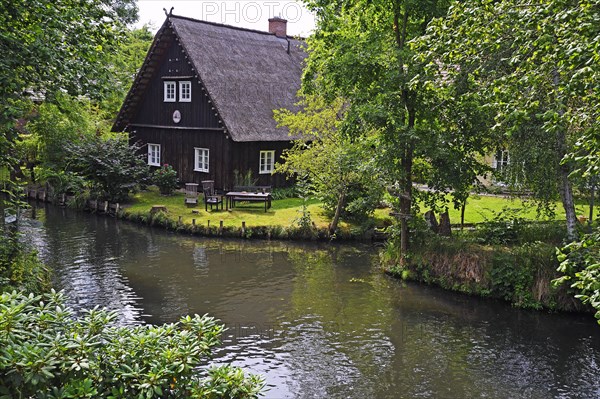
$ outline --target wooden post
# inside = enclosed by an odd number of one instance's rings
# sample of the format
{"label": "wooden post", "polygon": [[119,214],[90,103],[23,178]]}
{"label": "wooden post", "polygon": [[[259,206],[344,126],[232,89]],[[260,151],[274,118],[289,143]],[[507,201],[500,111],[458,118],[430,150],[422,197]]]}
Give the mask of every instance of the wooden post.
{"label": "wooden post", "polygon": [[194,227],[196,223],[196,219],[192,219],[192,224]]}
{"label": "wooden post", "polygon": [[242,225],[241,232],[242,237],[245,236],[246,225],[245,221],[242,221]]}
{"label": "wooden post", "polygon": [[219,235],[222,235],[223,233],[223,222],[221,219],[219,227]]}
{"label": "wooden post", "polygon": [[109,204],[108,201],[105,201],[104,204],[104,213],[107,213],[108,211]]}
{"label": "wooden post", "polygon": [[120,203],[116,203],[115,216],[117,218],[118,218],[120,209]]}
{"label": "wooden post", "polygon": [[209,230],[210,228],[210,220],[207,220],[207,226]]}
{"label": "wooden post", "polygon": [[181,225],[182,223],[182,216],[179,216],[178,219],[178,224]]}

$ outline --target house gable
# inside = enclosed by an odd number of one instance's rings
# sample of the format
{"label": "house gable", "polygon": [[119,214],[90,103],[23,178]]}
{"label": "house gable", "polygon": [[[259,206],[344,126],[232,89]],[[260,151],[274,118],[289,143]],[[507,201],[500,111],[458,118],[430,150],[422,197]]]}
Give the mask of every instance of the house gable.
{"label": "house gable", "polygon": [[[167,128],[176,129],[190,128],[223,132],[227,133],[227,129],[214,104],[191,59],[186,52],[168,17],[156,35],[143,64],[135,78],[112,128],[113,131],[132,131],[139,127]],[[187,102],[178,101],[164,102],[164,81],[172,81],[178,86],[180,82],[190,81],[191,85],[191,101]],[[173,116],[178,111],[179,121]],[[179,86],[176,90],[178,96]]]}
{"label": "house gable", "polygon": [[[212,130],[217,129],[223,131],[223,124],[219,122],[218,113],[207,93],[205,88],[198,76],[188,56],[175,36],[169,35],[172,39],[170,44],[166,49],[161,61],[157,67],[140,102],[138,110],[129,123],[132,128],[141,125],[147,125],[177,128],[200,128]],[[180,84],[190,82],[191,101],[180,101]],[[174,101],[165,101],[165,81],[174,84]],[[177,111],[177,118],[173,118]]]}

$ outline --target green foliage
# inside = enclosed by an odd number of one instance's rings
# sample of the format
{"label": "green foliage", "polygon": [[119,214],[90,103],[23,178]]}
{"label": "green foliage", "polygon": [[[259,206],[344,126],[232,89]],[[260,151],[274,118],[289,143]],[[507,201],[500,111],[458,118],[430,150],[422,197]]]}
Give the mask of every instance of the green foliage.
{"label": "green foliage", "polygon": [[536,242],[514,247],[509,251],[495,250],[489,272],[490,286],[490,296],[504,299],[520,307],[531,308],[539,308],[543,306],[541,295],[536,295],[536,285],[546,284],[549,288],[551,276],[546,272],[555,270],[557,264],[554,254],[554,247],[544,243]]}
{"label": "green foliage", "polygon": [[83,139],[80,143],[67,144],[67,163],[69,170],[83,177],[90,183],[92,195],[113,202],[120,202],[126,200],[129,194],[141,185],[146,184],[148,179],[148,167],[139,154],[140,147],[136,144],[129,145],[125,137],[117,137],[105,139],[94,136]]}
{"label": "green foliage", "polygon": [[74,312],[64,305],[64,295],[53,292],[38,296],[26,295],[15,292],[0,295],[0,395],[5,398],[22,397],[51,398],[200,398],[213,397],[237,399],[256,398],[264,385],[262,378],[253,375],[245,376],[241,370],[228,367],[211,369],[204,378],[197,375],[214,346],[218,345],[223,328],[212,318],[205,316],[184,317],[177,323],[158,326],[116,327],[113,323],[117,314],[97,309],[86,311],[82,317],[75,317]]}
{"label": "green foliage", "polygon": [[54,196],[64,194],[71,195],[75,195],[83,193],[87,185],[83,177],[67,171],[44,168],[39,169],[37,174],[39,182],[40,181],[48,183],[51,188]]}
{"label": "green foliage", "polygon": [[247,187],[256,185],[258,181],[258,179],[253,177],[253,173],[251,169],[248,170],[245,174],[241,173],[236,169],[234,171],[234,186],[242,186]]}
{"label": "green foliage", "polygon": [[415,249],[409,258],[407,264],[401,265],[397,246],[390,246],[382,256],[382,261],[386,262],[386,269],[390,274],[406,279],[412,279],[438,285],[446,289],[505,300],[518,307],[539,309],[544,307],[549,309],[576,310],[570,298],[561,291],[552,288],[551,281],[556,275],[555,271],[558,263],[554,254],[554,245],[540,242],[533,242],[509,247],[503,246],[485,246],[474,244],[472,238],[459,236],[447,237],[432,236],[424,245]]}
{"label": "green foliage", "polygon": [[246,377],[242,369],[227,366],[221,367],[213,367],[208,370],[208,375],[199,386],[191,389],[190,392],[192,398],[219,399],[227,398],[232,399],[248,399],[257,397],[263,385],[262,380],[254,375]]}
{"label": "green foliage", "polygon": [[528,189],[542,204],[552,201],[560,195],[567,218],[567,231],[570,238],[575,236],[576,218],[572,198],[572,188],[569,176],[576,166],[575,161],[588,161],[594,171],[594,155],[598,142],[598,91],[594,89],[600,78],[600,69],[595,61],[600,59],[597,39],[600,32],[597,22],[600,3],[596,0],[589,0],[577,2],[544,0],[533,3],[524,0],[456,2],[446,18],[436,20],[431,24],[428,37],[423,41],[423,47],[428,48],[430,66],[439,72],[438,82],[452,82],[462,75],[467,75],[475,84],[468,90],[481,96],[494,119],[499,144],[509,150],[512,164],[508,174],[509,181],[515,186]]}
{"label": "green foliage", "polygon": [[[0,24],[3,28],[3,38],[0,45],[4,60],[0,65],[0,98],[17,98],[28,89],[38,94],[65,90],[73,94],[86,93],[100,93],[104,84],[107,71],[99,66],[103,52],[117,39],[124,23],[129,23],[137,18],[137,8],[134,2],[130,0],[85,1],[69,0],[50,3],[44,0],[19,1],[3,2],[0,14]],[[0,126],[6,122],[1,115]],[[4,111],[7,104],[3,103]]]}
{"label": "green foliage", "polygon": [[514,244],[518,241],[524,225],[525,221],[519,214],[519,211],[512,208],[505,208],[496,214],[493,220],[487,221],[477,226],[476,237],[481,243],[491,245],[503,245]]}
{"label": "green foliage", "polygon": [[[427,61],[423,54],[429,49],[410,44],[426,34],[429,22],[446,14],[450,1],[421,2],[407,1],[357,0],[338,2],[310,0],[307,5],[318,14],[316,33],[308,39],[309,51],[303,82],[303,90],[309,94],[319,93],[330,103],[340,98],[344,105],[344,114],[339,126],[344,136],[354,139],[376,132],[373,155],[375,165],[380,172],[379,177],[397,198],[395,207],[403,216],[400,220],[405,236],[400,243],[407,252],[411,231],[406,220],[414,209],[412,202],[433,196],[444,199],[444,194],[452,190],[459,205],[464,203],[475,183],[475,177],[488,170],[483,161],[483,155],[493,142],[489,134],[489,113],[480,96],[471,93],[470,89],[476,87],[476,82],[464,76],[459,85],[447,87],[438,81],[430,79],[425,68]],[[428,184],[434,191],[417,191],[413,189],[413,179]]]}
{"label": "green foliage", "polygon": [[175,170],[171,165],[165,164],[158,169],[153,172],[151,180],[159,189],[161,194],[166,195],[171,195],[178,186],[177,172]]}
{"label": "green foliage", "polygon": [[300,194],[300,198],[303,200],[301,209],[297,211],[298,215],[293,221],[292,225],[297,227],[298,233],[302,236],[307,238],[311,238],[316,237],[316,233],[313,221],[312,220],[310,211],[308,209],[309,186],[305,179],[301,178],[300,179],[297,185],[297,188]]}
{"label": "green foliage", "polygon": [[559,222],[538,222],[526,220],[522,215],[522,209],[518,208],[514,208],[504,207],[501,211],[495,212],[492,220],[486,220],[485,222],[478,224],[476,229],[472,236],[476,242],[488,245],[518,245],[540,241],[556,245],[559,245],[566,237],[566,232],[563,224]]}
{"label": "green foliage", "polygon": [[288,127],[291,134],[303,137],[295,142],[293,147],[283,153],[283,163],[277,165],[277,171],[304,180],[309,191],[323,202],[324,209],[331,215],[335,214],[337,207],[341,205],[341,216],[348,220],[363,220],[372,215],[374,210],[381,200],[383,192],[383,184],[379,179],[379,175],[374,162],[375,152],[373,136],[353,139],[344,136],[339,129],[344,114],[342,101],[338,100],[328,105],[321,96],[304,96],[300,102],[302,109],[295,113],[288,110],[275,110],[275,118],[280,125]]}
{"label": "green foliage", "polygon": [[107,125],[111,125],[118,113],[122,105],[126,95],[139,69],[142,65],[153,39],[153,34],[149,26],[144,25],[142,28],[126,30],[118,43],[111,47],[111,51],[104,55],[103,67],[108,73],[105,91],[100,99],[98,103],[99,119]]}
{"label": "green foliage", "polygon": [[26,127],[32,134],[29,140],[35,141],[37,145],[37,161],[47,167],[59,170],[65,167],[66,148],[64,143],[71,143],[79,141],[84,137],[88,137],[96,133],[96,126],[93,119],[95,115],[89,100],[76,98],[60,93],[40,104],[37,108],[37,115],[28,122]]}
{"label": "green foliage", "polygon": [[[25,247],[19,240],[18,233],[7,231],[2,231],[0,238],[0,292],[11,291],[15,289],[38,293],[44,292],[50,288],[50,272],[40,261],[35,251],[32,251]],[[12,228],[7,226],[6,229]]]}
{"label": "green foliage", "polygon": [[277,200],[289,198],[298,198],[300,194],[299,193],[297,186],[293,185],[295,186],[280,188],[273,188],[271,195],[273,199],[273,200]]}
{"label": "green foliage", "polygon": [[596,225],[594,232],[582,236],[580,240],[571,243],[557,250],[557,255],[560,262],[560,266],[557,270],[564,275],[554,281],[556,285],[566,284],[570,283],[570,287],[576,290],[577,294],[575,296],[580,299],[583,303],[591,305],[596,311],[596,317],[600,325],[600,228]]}

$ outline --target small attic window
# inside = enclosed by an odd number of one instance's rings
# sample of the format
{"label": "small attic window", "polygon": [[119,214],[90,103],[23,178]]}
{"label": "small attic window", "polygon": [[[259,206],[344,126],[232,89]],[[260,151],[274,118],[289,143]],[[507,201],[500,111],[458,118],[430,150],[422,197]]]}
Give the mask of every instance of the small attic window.
{"label": "small attic window", "polygon": [[191,81],[179,81],[179,101],[182,102],[191,102]]}
{"label": "small attic window", "polygon": [[172,81],[164,81],[164,102],[175,102],[176,100],[176,82]]}

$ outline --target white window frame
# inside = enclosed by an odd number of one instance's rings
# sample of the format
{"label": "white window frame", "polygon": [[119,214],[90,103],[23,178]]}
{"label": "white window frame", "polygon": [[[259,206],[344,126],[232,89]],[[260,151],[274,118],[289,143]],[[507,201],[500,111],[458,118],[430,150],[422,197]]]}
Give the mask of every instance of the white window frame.
{"label": "white window frame", "polygon": [[210,150],[206,148],[199,148],[195,147],[194,150],[195,157],[194,158],[194,171],[207,173],[209,172]]}
{"label": "white window frame", "polygon": [[179,81],[179,102],[191,102],[192,98],[192,86],[191,81]]}
{"label": "white window frame", "polygon": [[264,150],[260,152],[259,163],[259,174],[269,174],[273,173],[274,169],[275,159],[275,150]]}
{"label": "white window frame", "polygon": [[177,86],[175,81],[164,81],[164,102],[176,102],[176,88]]}
{"label": "white window frame", "polygon": [[502,149],[500,150],[499,150],[494,154],[493,167],[497,172],[501,173],[505,171],[507,167],[510,163],[510,154],[508,150]]}
{"label": "white window frame", "polygon": [[160,160],[161,162],[161,145],[159,144],[152,143],[148,143],[148,165],[153,166],[159,166],[161,165]]}

